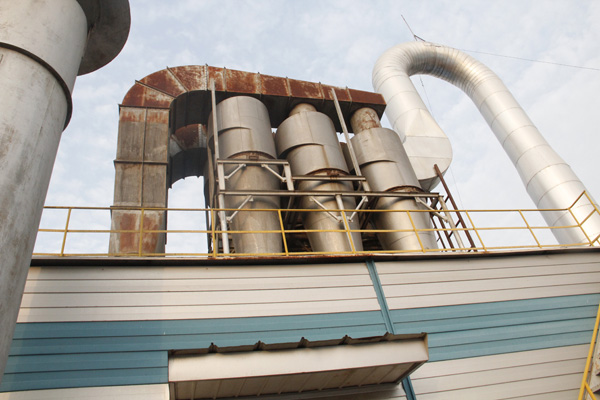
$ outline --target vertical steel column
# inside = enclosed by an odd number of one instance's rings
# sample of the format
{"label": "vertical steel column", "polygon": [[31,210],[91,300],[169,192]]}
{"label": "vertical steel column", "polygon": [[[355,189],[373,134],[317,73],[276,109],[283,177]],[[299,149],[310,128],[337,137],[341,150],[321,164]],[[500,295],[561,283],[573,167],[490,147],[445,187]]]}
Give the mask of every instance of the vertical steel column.
{"label": "vertical steel column", "polygon": [[[84,6],[75,0],[20,0],[0,2],[0,73],[0,194],[0,253],[2,257],[0,264],[0,378],[3,374],[8,355],[46,194],[61,134],[69,119],[71,111],[71,94],[77,74],[90,72],[103,66],[116,56],[124,44],[129,30],[129,5],[127,0],[87,1]],[[112,30],[118,31],[112,38]]]}
{"label": "vertical steel column", "polygon": [[[218,127],[218,122],[216,105],[216,92],[214,79],[211,79],[211,95],[212,115],[214,123],[213,126],[213,130],[215,162],[217,171],[218,185],[218,207],[222,210],[218,212],[220,222],[223,247],[223,251],[226,255],[230,253],[228,229],[227,223],[226,212],[222,209],[226,208],[224,196],[221,192],[225,190],[225,180],[223,164],[219,162],[220,158]],[[217,244],[213,244],[214,247]]]}

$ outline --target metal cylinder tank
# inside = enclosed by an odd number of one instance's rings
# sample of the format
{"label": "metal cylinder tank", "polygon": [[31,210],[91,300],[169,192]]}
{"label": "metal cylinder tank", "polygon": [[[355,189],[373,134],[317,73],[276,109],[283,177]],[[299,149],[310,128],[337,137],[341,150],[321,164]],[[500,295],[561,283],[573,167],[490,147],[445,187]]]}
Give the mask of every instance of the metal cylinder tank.
{"label": "metal cylinder tank", "polygon": [[[399,137],[394,131],[381,127],[376,113],[373,109],[364,108],[355,112],[350,120],[355,134],[351,141],[362,173],[366,178],[372,191],[384,192],[391,191],[403,193],[416,193],[423,192],[409,159]],[[413,199],[404,199],[389,197],[380,197],[377,202],[376,209],[389,211],[373,213],[372,220],[376,228],[390,231],[378,233],[379,241],[384,249],[395,250],[418,250],[436,248],[435,233],[431,229],[429,214],[426,207]]]}
{"label": "metal cylinder tank", "polygon": [[[251,97],[239,96],[224,100],[217,105],[217,110],[220,160],[267,160],[276,158],[276,151],[267,108],[260,100]],[[280,222],[277,211],[247,211],[251,210],[276,210],[280,208],[279,198],[274,196],[225,196],[225,206],[229,209],[241,209],[237,212],[232,210],[227,212],[228,219],[231,219],[231,235],[236,253],[249,254],[265,254],[280,253],[282,249],[282,239]],[[249,190],[279,190],[280,180],[275,175],[259,165],[244,165],[240,164],[224,164],[224,174],[227,179],[225,185],[228,190],[242,191]],[[211,114],[209,121],[209,145],[214,151],[213,119]],[[258,232],[258,231],[278,231],[270,233]],[[275,169],[275,165],[269,167]]]}
{"label": "metal cylinder tank", "polygon": [[[0,264],[0,375],[1,379],[9,349],[52,170],[61,134],[69,119],[72,107],[71,94],[77,75],[95,70],[112,60],[124,45],[129,28],[129,5],[127,0],[117,1],[36,0],[0,1],[0,106],[0,198],[2,213],[0,231],[0,253],[2,257]],[[110,18],[116,10],[119,17],[115,19]]]}
{"label": "metal cylinder tank", "polygon": [[[288,118],[277,128],[276,144],[279,157],[288,159],[293,176],[311,175],[315,176],[348,175],[348,169],[332,121],[324,114],[317,112],[315,108],[306,104],[300,104],[293,109]],[[353,198],[330,195],[325,196],[303,196],[299,203],[299,209],[323,211],[302,212],[302,221],[305,229],[319,231],[307,233],[313,252],[339,252],[362,251],[362,241],[359,232],[346,233],[346,225],[351,230],[359,230],[358,217],[348,221],[349,215],[333,211],[328,212],[325,210],[354,209],[356,204]],[[322,180],[300,181],[297,190],[304,191],[348,192],[354,190],[350,182],[329,182]]]}

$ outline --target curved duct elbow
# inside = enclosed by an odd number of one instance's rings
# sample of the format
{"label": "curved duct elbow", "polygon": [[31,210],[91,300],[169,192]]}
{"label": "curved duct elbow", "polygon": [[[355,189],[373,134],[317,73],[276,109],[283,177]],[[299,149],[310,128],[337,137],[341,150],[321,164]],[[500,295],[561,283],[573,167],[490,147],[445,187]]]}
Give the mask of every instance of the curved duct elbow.
{"label": "curved duct elbow", "polygon": [[[497,75],[484,65],[470,56],[456,49],[425,42],[411,42],[392,47],[379,58],[373,70],[374,90],[382,94],[387,104],[386,113],[394,129],[400,136],[418,178],[425,190],[430,190],[438,183],[432,166],[437,163],[443,173],[448,167],[452,157],[452,150],[448,139],[428,111],[410,79],[411,74],[428,74],[445,80],[460,88],[471,98],[513,162],[530,196],[539,209],[562,209],[570,207],[585,189],[583,185],[571,169],[549,145]],[[600,234],[600,218],[596,215],[586,221],[582,229],[552,229],[560,244],[586,242]],[[543,213],[549,226],[557,227],[576,223],[570,216],[568,210]],[[578,221],[583,221],[594,207],[587,199],[581,199],[572,210]]]}

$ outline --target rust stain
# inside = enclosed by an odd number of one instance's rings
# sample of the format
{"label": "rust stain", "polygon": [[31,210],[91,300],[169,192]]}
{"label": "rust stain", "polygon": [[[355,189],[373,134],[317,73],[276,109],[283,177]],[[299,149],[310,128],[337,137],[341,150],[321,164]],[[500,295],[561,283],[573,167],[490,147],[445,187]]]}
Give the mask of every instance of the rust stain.
{"label": "rust stain", "polygon": [[227,91],[232,92],[254,94],[261,94],[261,82],[258,74],[248,72],[233,70],[226,70],[226,75]]}
{"label": "rust stain", "polygon": [[287,80],[286,78],[270,76],[268,75],[260,75],[261,82],[262,94],[266,95],[283,96],[287,97],[291,95],[288,89]]}
{"label": "rust stain", "polygon": [[119,120],[122,122],[139,122],[144,121],[145,113],[145,109],[135,108],[121,107],[120,112]]}
{"label": "rust stain", "polygon": [[157,89],[163,92],[170,94],[175,97],[187,91],[181,85],[173,76],[168,70],[165,69],[160,71],[153,73],[143,78],[140,82],[144,83],[144,84]]}
{"label": "rust stain", "polygon": [[[145,254],[151,253],[155,253],[157,248],[159,233],[144,233],[142,241],[142,253]],[[160,229],[160,225],[159,223],[160,219],[160,215],[149,215],[145,214],[143,227],[144,231],[151,231]]]}
{"label": "rust stain", "polygon": [[122,105],[129,105],[138,106],[143,103],[145,94],[145,90],[146,88],[142,85],[135,83],[129,90],[126,94],[122,102]]}
{"label": "rust stain", "polygon": [[173,99],[171,96],[144,86],[141,84],[137,83],[128,91],[123,100],[122,105],[129,106],[163,108],[168,108]]}
{"label": "rust stain", "polygon": [[383,96],[377,93],[363,91],[352,89],[348,89],[349,93],[351,97],[351,101],[354,103],[359,103],[380,105],[384,105],[386,104],[383,98]]}
{"label": "rust stain", "polygon": [[149,109],[147,113],[147,116],[146,121],[149,123],[166,124],[164,125],[168,124],[169,120],[169,110],[163,110]]}
{"label": "rust stain", "polygon": [[[218,91],[226,91],[226,85],[225,87],[223,68],[213,67],[208,66],[210,67],[206,68],[208,69],[208,80],[210,83],[210,79],[214,79],[215,83],[215,90]],[[212,89],[209,86],[208,90]]]}
{"label": "rust stain", "polygon": [[339,102],[351,102],[352,100],[347,88],[342,88],[323,84],[322,86],[324,94],[324,98],[327,100],[333,100],[333,97],[330,90],[334,89],[334,90]]}
{"label": "rust stain", "polygon": [[[138,252],[139,241],[139,237],[138,233],[130,232],[119,234],[119,247],[116,252],[123,253],[127,253]],[[139,215],[135,213],[130,213],[122,212],[118,217],[116,225],[118,226],[117,230],[139,230]]]}
{"label": "rust stain", "polygon": [[193,124],[181,128],[176,131],[172,136],[172,137],[180,147],[184,150],[195,148],[199,147],[199,139],[201,128],[201,124]]}
{"label": "rust stain", "polygon": [[[181,96],[192,91],[206,91],[211,89],[207,85],[211,78],[215,80],[215,85],[218,92],[261,94],[261,100],[271,108],[272,112],[271,119],[273,124],[279,123],[284,119],[290,103],[290,97],[294,103],[307,101],[313,103],[321,104],[320,109],[329,114],[333,109],[331,89],[334,89],[343,111],[347,119],[351,112],[365,106],[375,109],[378,115],[382,114],[385,107],[385,102],[382,96],[376,93],[337,87],[322,84],[235,70],[206,66],[181,66],[159,71],[147,76],[133,86],[124,97],[122,106],[169,109],[174,96]],[[132,114],[123,114],[121,121],[140,121]],[[156,115],[157,120],[152,122],[167,123],[166,115]],[[202,107],[202,103],[197,106]]]}
{"label": "rust stain", "polygon": [[377,128],[381,126],[380,121],[378,117],[377,112],[371,108],[367,108],[358,113],[354,113],[351,120],[352,128],[357,132],[361,132],[368,129]]}
{"label": "rust stain", "polygon": [[172,72],[176,75],[178,79],[189,91],[196,90],[208,90],[207,86],[206,67],[204,66],[193,65],[191,66],[182,66],[178,67],[170,68]]}
{"label": "rust stain", "polygon": [[318,83],[288,79],[291,91],[291,95],[294,97],[314,99],[322,99],[323,95],[321,91],[320,84]]}

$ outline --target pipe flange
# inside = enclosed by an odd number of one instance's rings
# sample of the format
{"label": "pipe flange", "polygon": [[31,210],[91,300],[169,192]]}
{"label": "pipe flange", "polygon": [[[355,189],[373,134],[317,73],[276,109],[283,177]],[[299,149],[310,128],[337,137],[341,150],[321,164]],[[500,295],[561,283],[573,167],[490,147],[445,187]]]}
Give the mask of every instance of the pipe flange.
{"label": "pipe flange", "polygon": [[88,40],[86,49],[77,75],[83,75],[94,71],[104,66],[113,60],[120,52],[123,48],[128,37],[131,23],[129,0],[77,0],[85,13],[88,24]]}

